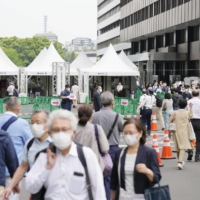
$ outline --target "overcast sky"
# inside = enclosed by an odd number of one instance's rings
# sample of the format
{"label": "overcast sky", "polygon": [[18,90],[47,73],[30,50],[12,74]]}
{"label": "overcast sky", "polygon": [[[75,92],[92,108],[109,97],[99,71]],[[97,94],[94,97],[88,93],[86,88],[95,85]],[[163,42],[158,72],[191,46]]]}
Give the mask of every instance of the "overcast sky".
{"label": "overcast sky", "polygon": [[70,41],[74,38],[79,37],[87,37],[96,40],[97,26],[97,0],[0,0],[0,37],[8,37],[15,36],[23,38],[26,37],[31,37],[38,33],[44,32],[43,23],[43,16],[46,15],[48,16],[48,26],[47,30],[52,32],[58,35],[58,41],[64,43]]}

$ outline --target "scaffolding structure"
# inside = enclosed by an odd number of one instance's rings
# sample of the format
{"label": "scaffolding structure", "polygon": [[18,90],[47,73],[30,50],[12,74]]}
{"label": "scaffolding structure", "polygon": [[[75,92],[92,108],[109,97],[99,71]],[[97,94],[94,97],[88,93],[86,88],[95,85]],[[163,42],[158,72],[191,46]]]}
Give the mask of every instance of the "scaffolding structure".
{"label": "scaffolding structure", "polygon": [[65,62],[54,62],[52,65],[52,96],[59,96],[62,90],[64,90],[66,84],[70,84],[70,64]]}

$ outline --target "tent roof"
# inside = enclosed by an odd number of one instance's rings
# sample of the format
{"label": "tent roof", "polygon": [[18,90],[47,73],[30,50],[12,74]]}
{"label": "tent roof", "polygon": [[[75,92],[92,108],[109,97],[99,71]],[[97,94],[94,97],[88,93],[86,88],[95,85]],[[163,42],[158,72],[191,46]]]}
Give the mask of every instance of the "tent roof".
{"label": "tent roof", "polygon": [[81,71],[90,73],[89,74],[89,75],[98,76],[139,76],[139,71],[135,70],[132,69],[123,62],[117,54],[114,49],[112,45],[110,44],[104,55],[92,68],[82,69]]}
{"label": "tent roof", "polygon": [[0,75],[19,75],[19,69],[7,56],[1,48],[0,49]]}
{"label": "tent roof", "polygon": [[33,64],[31,68],[29,67],[26,68],[27,74],[28,75],[52,75],[52,63],[55,62],[65,62],[63,58],[59,55],[52,42],[48,49],[46,53],[43,58],[41,58],[38,62],[38,63]]}
{"label": "tent roof", "polygon": [[119,56],[126,65],[130,67],[130,68],[134,70],[138,70],[138,67],[133,63],[132,62],[127,56],[124,52],[123,49],[120,54],[119,55]]}
{"label": "tent roof", "polygon": [[38,55],[28,67],[31,68],[35,66],[39,61],[43,59],[43,58],[47,52],[47,48],[45,46],[44,49],[40,51],[40,53]]}

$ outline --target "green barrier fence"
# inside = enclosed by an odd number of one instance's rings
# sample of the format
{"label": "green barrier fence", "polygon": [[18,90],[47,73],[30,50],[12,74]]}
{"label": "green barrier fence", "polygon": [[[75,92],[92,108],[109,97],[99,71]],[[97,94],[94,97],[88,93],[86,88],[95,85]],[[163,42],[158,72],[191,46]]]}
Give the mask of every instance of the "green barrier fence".
{"label": "green barrier fence", "polygon": [[58,97],[38,97],[34,99],[34,102],[33,109],[36,110],[42,109],[50,111],[50,112],[56,109],[60,109],[61,107],[61,99]]}
{"label": "green barrier fence", "polygon": [[138,105],[138,101],[135,99],[127,98],[123,98],[115,97],[114,101],[115,103],[115,105],[113,111],[122,115],[130,115],[128,114],[136,115],[136,113]]}

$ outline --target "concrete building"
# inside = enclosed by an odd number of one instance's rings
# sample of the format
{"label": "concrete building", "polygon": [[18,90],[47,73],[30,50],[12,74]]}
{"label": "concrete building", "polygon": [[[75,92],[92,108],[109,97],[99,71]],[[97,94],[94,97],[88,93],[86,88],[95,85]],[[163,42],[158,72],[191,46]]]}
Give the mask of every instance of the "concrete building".
{"label": "concrete building", "polygon": [[45,33],[41,33],[35,34],[35,37],[45,37],[49,39],[51,41],[58,41],[58,36],[55,34],[51,32],[47,32]]}
{"label": "concrete building", "polygon": [[166,81],[170,83],[181,80],[188,76],[193,76],[200,77],[200,30],[200,0],[121,0],[120,39],[120,43],[131,42],[130,55],[130,59],[139,66],[140,71],[143,83],[151,82],[156,79]]}
{"label": "concrete building", "polygon": [[115,50],[118,52],[122,50],[122,48],[125,52],[126,50],[131,48],[131,43],[120,43],[120,0],[98,0],[98,14],[97,19],[98,23],[97,28],[97,56],[102,56],[105,52],[110,43],[114,45]]}

